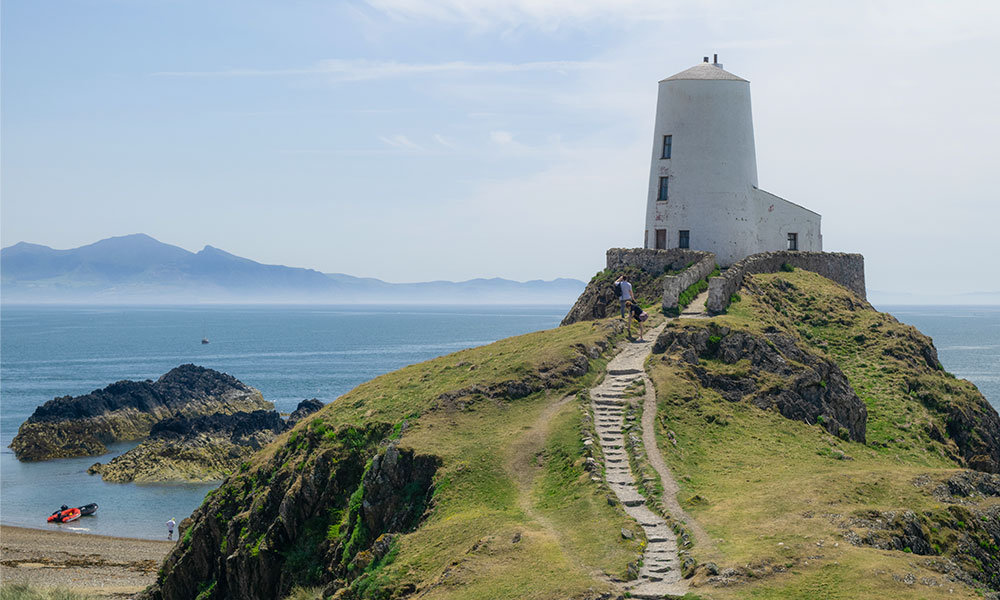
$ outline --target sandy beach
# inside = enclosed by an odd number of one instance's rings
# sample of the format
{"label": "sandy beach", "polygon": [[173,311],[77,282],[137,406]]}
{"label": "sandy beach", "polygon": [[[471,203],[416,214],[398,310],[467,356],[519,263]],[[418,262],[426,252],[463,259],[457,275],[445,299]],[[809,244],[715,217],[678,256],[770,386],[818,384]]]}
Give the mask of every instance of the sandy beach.
{"label": "sandy beach", "polygon": [[0,525],[0,580],[3,584],[24,583],[39,587],[60,587],[105,598],[129,598],[154,581],[160,563],[176,542],[100,536],[59,531],[49,531]]}

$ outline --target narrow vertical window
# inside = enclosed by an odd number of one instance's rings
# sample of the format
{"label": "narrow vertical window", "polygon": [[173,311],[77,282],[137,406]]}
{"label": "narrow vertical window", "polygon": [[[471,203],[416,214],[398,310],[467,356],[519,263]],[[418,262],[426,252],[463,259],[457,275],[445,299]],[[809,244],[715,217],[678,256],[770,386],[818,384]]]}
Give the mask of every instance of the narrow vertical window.
{"label": "narrow vertical window", "polygon": [[686,249],[690,247],[690,230],[680,230],[679,233],[678,247]]}
{"label": "narrow vertical window", "polygon": [[655,232],[656,237],[655,244],[656,249],[666,249],[666,229],[656,229]]}
{"label": "narrow vertical window", "polygon": [[661,159],[670,159],[671,157],[672,135],[664,135],[663,138],[662,150]]}
{"label": "narrow vertical window", "polygon": [[792,251],[798,250],[797,233],[787,233],[787,250],[794,250]]}
{"label": "narrow vertical window", "polygon": [[668,197],[668,189],[669,177],[659,177],[659,188],[658,201],[663,202],[667,201]]}

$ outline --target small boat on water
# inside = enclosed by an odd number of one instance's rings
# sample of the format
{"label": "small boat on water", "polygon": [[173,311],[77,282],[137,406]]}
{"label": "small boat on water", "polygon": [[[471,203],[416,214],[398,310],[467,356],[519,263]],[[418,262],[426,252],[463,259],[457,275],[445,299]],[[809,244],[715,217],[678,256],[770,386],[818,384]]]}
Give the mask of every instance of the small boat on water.
{"label": "small boat on water", "polygon": [[65,508],[53,512],[47,519],[48,522],[61,523],[67,523],[80,518],[81,514],[80,508]]}
{"label": "small boat on water", "polygon": [[75,520],[83,516],[93,515],[99,507],[97,503],[91,503],[83,506],[71,508],[64,505],[58,510],[54,511],[47,519],[47,522],[54,523],[67,523]]}
{"label": "small boat on water", "polygon": [[202,344],[209,344],[210,342],[208,338],[202,338],[201,343]]}

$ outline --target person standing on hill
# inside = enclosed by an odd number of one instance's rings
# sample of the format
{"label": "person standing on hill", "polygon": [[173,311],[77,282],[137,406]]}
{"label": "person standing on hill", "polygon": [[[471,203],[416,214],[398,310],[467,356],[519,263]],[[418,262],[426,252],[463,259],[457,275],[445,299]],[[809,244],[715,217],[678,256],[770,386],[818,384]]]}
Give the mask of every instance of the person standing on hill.
{"label": "person standing on hill", "polygon": [[626,319],[627,309],[627,303],[630,301],[634,301],[634,295],[632,286],[628,281],[625,272],[615,281],[615,287],[616,295],[620,301],[621,311],[621,317]]}

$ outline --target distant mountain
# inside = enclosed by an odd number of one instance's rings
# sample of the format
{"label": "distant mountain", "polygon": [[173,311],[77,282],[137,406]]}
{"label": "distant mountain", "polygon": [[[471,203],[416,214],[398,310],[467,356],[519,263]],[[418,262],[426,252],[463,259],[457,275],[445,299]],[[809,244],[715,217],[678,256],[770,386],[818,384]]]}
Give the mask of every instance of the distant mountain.
{"label": "distant mountain", "polygon": [[575,279],[519,282],[497,278],[400,284],[342,274],[326,274],[310,269],[263,264],[208,246],[196,253],[160,242],[144,233],[110,238],[74,249],[57,250],[41,245],[22,242],[0,250],[0,298],[5,303],[189,303],[212,302],[252,303],[271,302],[344,303],[423,303],[446,304],[482,303],[571,304],[585,284]]}

